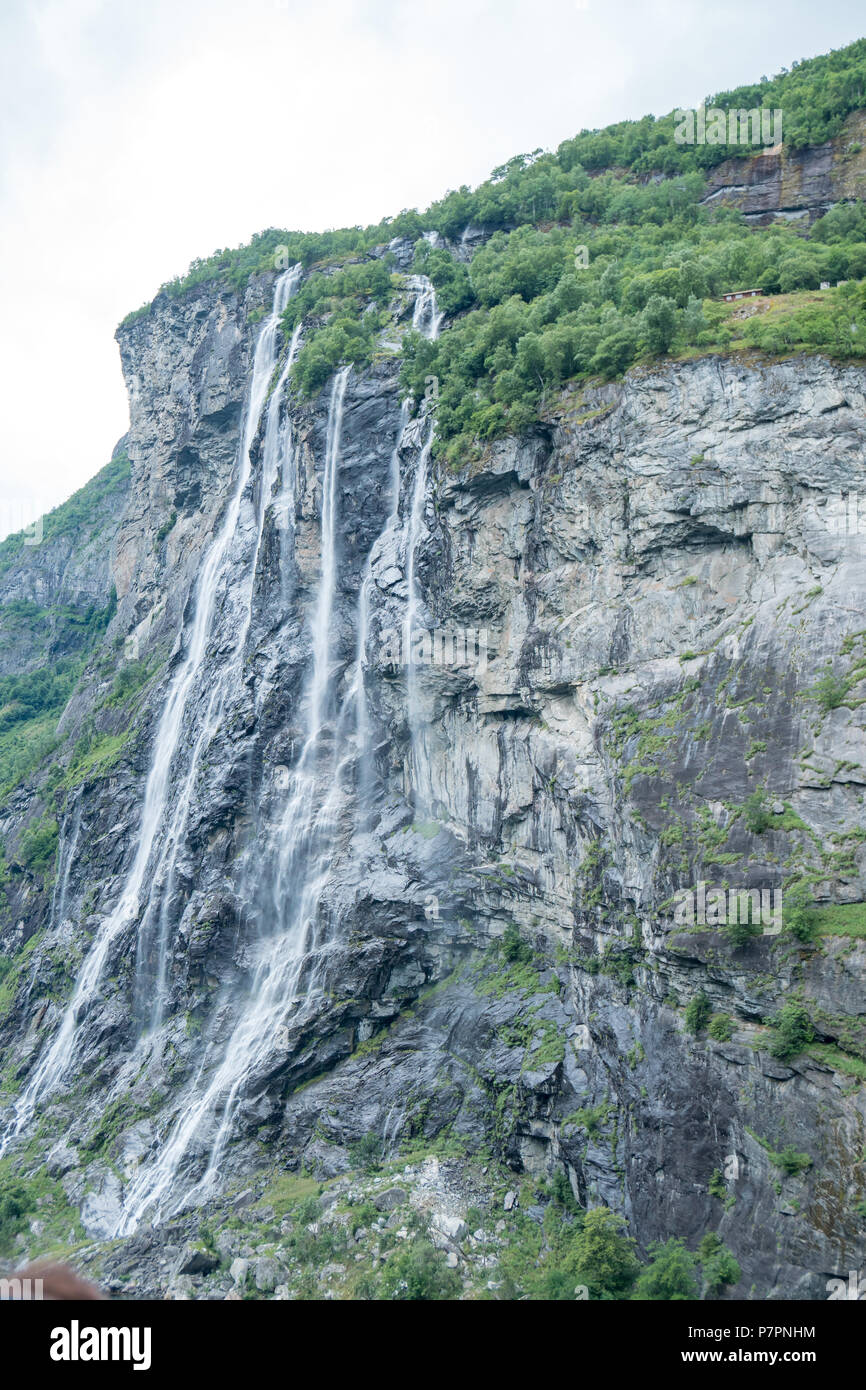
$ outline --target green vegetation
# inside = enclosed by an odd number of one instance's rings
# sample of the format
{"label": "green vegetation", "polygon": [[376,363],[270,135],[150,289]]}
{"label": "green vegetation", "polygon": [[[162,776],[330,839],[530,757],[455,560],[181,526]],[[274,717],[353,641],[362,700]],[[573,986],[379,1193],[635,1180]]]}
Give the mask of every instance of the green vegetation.
{"label": "green vegetation", "polygon": [[0,1021],[12,1006],[20,982],[25,972],[29,967],[30,960],[44,933],[40,931],[31,936],[14,956],[0,956]]}
{"label": "green vegetation", "polygon": [[722,1200],[726,1199],[728,1195],[723,1173],[719,1169],[715,1169],[712,1174],[708,1186],[708,1194]]}
{"label": "green vegetation", "polygon": [[715,1233],[708,1233],[701,1242],[696,1256],[702,1267],[704,1290],[711,1294],[718,1294],[724,1286],[737,1284],[742,1276],[741,1268],[732,1253]]}
{"label": "green vegetation", "polygon": [[808,1154],[798,1151],[789,1144],[780,1151],[767,1150],[772,1163],[788,1176],[797,1176],[806,1171],[812,1166],[813,1160]]}
{"label": "green vegetation", "polygon": [[597,1138],[613,1112],[612,1108],[608,1102],[603,1102],[593,1107],[582,1108],[568,1115],[563,1121],[563,1125],[572,1125],[584,1132],[590,1137]]}
{"label": "green vegetation", "polygon": [[372,1131],[363,1135],[360,1139],[349,1144],[348,1149],[353,1165],[368,1173],[377,1171],[381,1164],[382,1152],[382,1142],[380,1137]]}
{"label": "green vegetation", "polygon": [[403,1246],[389,1256],[382,1271],[377,1296],[384,1300],[403,1300],[436,1301],[456,1299],[462,1291],[462,1282],[457,1272],[447,1267],[444,1254],[433,1246],[429,1239],[417,1237],[410,1243]]}
{"label": "green vegetation", "polygon": [[813,939],[815,931],[814,901],[808,886],[801,881],[785,891],[783,899],[783,923],[785,928],[798,942],[807,943]]}
{"label": "green vegetation", "polygon": [[33,1218],[38,1216],[41,1227],[40,1234],[27,1240],[33,1254],[48,1254],[64,1247],[70,1236],[77,1241],[83,1234],[75,1209],[70,1206],[60,1182],[53,1180],[41,1168],[25,1176],[20,1171],[14,1171],[11,1159],[0,1160],[0,1258],[9,1259],[15,1255],[15,1237],[26,1231]]}
{"label": "green vegetation", "polygon": [[685,1011],[685,1027],[691,1034],[698,1035],[707,1025],[711,1012],[711,1006],[708,998],[702,989],[690,999]]}
{"label": "green vegetation", "polygon": [[358,366],[367,365],[372,359],[379,333],[390,321],[386,308],[394,289],[390,265],[381,260],[350,265],[340,271],[310,276],[289,303],[283,317],[283,328],[289,336],[297,324],[312,317],[316,331],[306,333],[292,370],[293,380],[302,395],[310,396],[320,389],[340,363],[352,363]]}
{"label": "green vegetation", "polygon": [[23,1182],[8,1178],[0,1184],[0,1256],[8,1256],[12,1254],[14,1238],[18,1233],[26,1229],[28,1213],[32,1210],[28,1189]]}
{"label": "green vegetation", "polygon": [[176,524],[177,518],[177,511],[173,510],[168,518],[161,524],[156,533],[155,538],[155,548],[158,548],[167,537]]}
{"label": "green vegetation", "polygon": [[727,1041],[732,1037],[735,1030],[735,1023],[729,1014],[714,1014],[707,1027],[709,1037],[717,1041]]}
{"label": "green vegetation", "polygon": [[695,1276],[695,1258],[678,1238],[670,1238],[666,1243],[657,1242],[650,1246],[651,1263],[642,1270],[638,1276],[632,1295],[633,1300],[668,1301],[694,1300],[700,1297]]}
{"label": "green vegetation", "polygon": [[[866,274],[866,217],[862,204],[836,206],[810,228],[784,223],[755,228],[734,208],[704,203],[707,171],[721,160],[750,152],[751,144],[678,144],[676,112],[580,133],[551,152],[522,153],[499,167],[475,191],[463,186],[420,213],[412,209],[374,225],[312,234],[269,229],[243,247],[193,263],[187,275],[162,288],[171,297],[213,278],[239,289],[252,275],[300,261],[309,273],[285,313],[285,329],[304,321],[303,340],[293,370],[295,386],[305,396],[320,390],[338,364],[371,362],[392,300],[406,286],[383,252],[392,237],[415,243],[414,269],[431,277],[449,321],[436,343],[409,331],[403,338],[403,385],[419,401],[436,378],[436,450],[455,464],[470,460],[481,442],[528,427],[551,406],[568,383],[618,375],[632,365],[660,356],[741,350],[777,353],[820,349],[844,358],[865,354],[863,278]],[[707,99],[725,110],[783,109],[787,149],[839,133],[846,115],[863,104],[866,40],[794,66],[789,72]],[[421,235],[428,231],[456,240],[470,224],[489,235],[468,266]],[[770,297],[747,304],[716,302],[723,292],[758,286]],[[575,401],[581,421],[599,413],[593,406],[583,412]]]}
{"label": "green vegetation", "polygon": [[106,702],[110,706],[120,705],[131,699],[144,685],[153,673],[152,669],[144,660],[134,660],[123,663],[116,677],[110,694]]}
{"label": "green vegetation", "polygon": [[820,936],[836,936],[866,939],[866,903],[853,903],[813,907],[811,914],[815,932]]}
{"label": "green vegetation", "polygon": [[501,949],[504,959],[511,963],[528,963],[532,958],[532,951],[529,945],[521,938],[517,927],[513,924],[507,924],[501,943]]}
{"label": "green vegetation", "polygon": [[[116,609],[116,597],[113,593],[104,608],[92,603],[76,607],[64,603],[45,608],[28,599],[13,600],[0,607],[0,642],[8,647],[25,639],[29,669],[0,678],[0,803],[58,748],[57,722]],[[121,453],[73,497],[44,517],[42,544],[67,540],[75,550],[94,539],[126,492],[130,468],[128,457]],[[16,565],[24,571],[35,562],[41,548],[28,546],[28,533],[20,532],[0,542],[0,574]]]}
{"label": "green vegetation", "polygon": [[[84,544],[98,534],[101,526],[99,518],[112,502],[120,499],[125,495],[130,474],[130,462],[126,452],[120,452],[86,484],[64,503],[44,516],[42,524],[42,544],[65,536],[74,537],[76,545]],[[9,536],[0,543],[0,574],[29,553],[33,555],[32,533],[22,531]]]}
{"label": "green vegetation", "polygon": [[4,801],[8,793],[44,762],[58,746],[58,740],[56,735],[57,715],[53,713],[18,723],[6,733],[0,735],[0,802]]}
{"label": "green vegetation", "polygon": [[754,905],[750,901],[747,917],[743,918],[738,912],[737,921],[729,921],[724,925],[723,930],[727,939],[736,950],[746,946],[750,940],[761,933],[760,916],[758,911],[752,918],[752,909]]}
{"label": "green vegetation", "polygon": [[46,812],[40,820],[28,826],[21,836],[18,849],[18,859],[25,869],[44,879],[53,865],[58,843],[58,824],[54,817]]}
{"label": "green vegetation", "polygon": [[62,785],[68,789],[75,787],[87,780],[93,780],[105,776],[117,764],[124,749],[129,741],[129,733],[117,734],[97,734],[89,727],[81,735],[73,750],[69,765],[63,778]]}
{"label": "green vegetation", "polygon": [[748,829],[755,834],[762,834],[772,823],[772,815],[768,807],[766,792],[758,787],[747,799],[743,805],[743,818]]}
{"label": "green vegetation", "polygon": [[804,1051],[814,1037],[814,1028],[809,1013],[803,1005],[792,1000],[782,1005],[778,1013],[772,1021],[773,1035],[769,1050],[773,1056],[781,1060],[788,1060]]}
{"label": "green vegetation", "polygon": [[265,1190],[260,1201],[260,1205],[273,1207],[276,1218],[281,1219],[311,1199],[316,1200],[322,1191],[321,1184],[314,1179],[293,1174],[284,1174],[277,1177]]}

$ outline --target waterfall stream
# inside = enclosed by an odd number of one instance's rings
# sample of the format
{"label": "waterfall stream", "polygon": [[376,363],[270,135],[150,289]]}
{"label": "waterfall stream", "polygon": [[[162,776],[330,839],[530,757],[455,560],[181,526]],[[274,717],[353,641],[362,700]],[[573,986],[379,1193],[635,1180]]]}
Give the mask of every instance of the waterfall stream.
{"label": "waterfall stream", "polygon": [[[311,624],[312,663],[305,698],[304,744],[290,776],[269,862],[265,862],[257,847],[247,887],[252,901],[263,899],[257,956],[246,992],[218,1062],[206,1075],[207,1057],[191,1089],[192,1096],[151,1166],[145,1164],[128,1188],[118,1235],[132,1232],[147,1212],[158,1217],[213,1189],[246,1085],[268,1062],[297,1003],[302,977],[308,1003],[317,987],[317,953],[325,943],[318,933],[320,898],[330,865],[330,846],[337,819],[341,780],[335,772],[341,711],[334,711],[333,612],[337,573],[337,521],[340,450],[345,394],[350,369],[346,366],[335,375],[330,399],[321,490],[321,547],[319,580]],[[204,1175],[188,1190],[182,1167],[205,1146],[209,1149]],[[221,1116],[213,1134],[214,1117]]]}
{"label": "waterfall stream", "polygon": [[[212,695],[203,728],[193,743],[180,794],[172,796],[172,774],[179,749],[184,752],[182,736],[186,708],[204,665],[217,600],[251,473],[251,449],[260,424],[276,362],[280,320],[289,297],[299,282],[301,266],[292,266],[276,282],[273,306],[258,336],[243,419],[235,484],[221,525],[204,558],[195,588],[193,616],[184,644],[184,656],[172,677],[155,735],[134,859],[116,906],[98,928],[57,1031],[38,1062],[23,1093],[12,1110],[0,1150],[31,1121],[38,1104],[58,1086],[76,1053],[80,1027],[98,992],[105,965],[116,942],[145,906],[139,936],[150,932],[153,914],[153,888],[159,873],[171,872],[178,840],[193,787],[201,750],[212,728],[217,699]],[[151,877],[147,900],[144,895],[155,847],[158,852],[157,869]],[[161,846],[158,841],[171,802],[175,808]]]}
{"label": "waterfall stream", "polygon": [[[250,908],[245,979],[227,984],[213,1011],[214,1023],[172,1120],[128,1183],[115,1235],[130,1235],[144,1219],[156,1221],[214,1193],[245,1102],[291,1053],[289,1034],[320,1005],[341,924],[329,916],[326,890],[342,827],[357,825],[370,761],[371,730],[364,675],[373,596],[371,548],[366,556],[356,601],[354,653],[347,668],[344,643],[337,647],[342,437],[349,366],[332,378],[321,468],[319,573],[308,616],[309,660],[302,689],[300,747],[288,771],[276,816],[247,845],[239,861],[238,898]],[[234,485],[223,520],[201,563],[179,662],[169,682],[153,743],[135,852],[116,906],[98,929],[61,1022],[15,1108],[9,1137],[20,1132],[67,1073],[78,1051],[81,1030],[117,941],[136,922],[136,1014],[148,1037],[167,1022],[177,883],[193,805],[200,801],[208,750],[224,728],[243,679],[243,663],[252,623],[268,508],[279,526],[283,599],[295,556],[295,516],[299,495],[298,465],[285,393],[301,336],[296,327],[278,375],[280,318],[301,277],[295,266],[278,279],[272,308],[257,339],[244,412]],[[422,534],[433,420],[426,429],[400,519],[400,450],[410,410],[403,402],[377,541],[389,531],[398,537],[407,580],[406,619],[409,650],[421,603],[416,574],[416,553]],[[430,338],[437,336],[441,320],[433,288],[425,277],[415,277],[413,326]],[[62,867],[61,900],[67,889],[69,852]]]}
{"label": "waterfall stream", "polygon": [[[424,525],[429,462],[433,441],[434,421],[431,414],[424,441],[416,464],[411,500],[405,525],[403,545],[407,587],[407,596],[403,637],[403,658],[406,669],[407,693],[407,715],[410,739],[410,775],[415,802],[419,807],[425,803],[425,795],[421,787],[421,741],[422,713],[419,707],[417,659],[414,647],[422,601],[417,576],[417,552]],[[413,327],[431,341],[438,337],[443,315],[438,309],[434,288],[426,277],[418,277],[420,288],[413,315]]]}

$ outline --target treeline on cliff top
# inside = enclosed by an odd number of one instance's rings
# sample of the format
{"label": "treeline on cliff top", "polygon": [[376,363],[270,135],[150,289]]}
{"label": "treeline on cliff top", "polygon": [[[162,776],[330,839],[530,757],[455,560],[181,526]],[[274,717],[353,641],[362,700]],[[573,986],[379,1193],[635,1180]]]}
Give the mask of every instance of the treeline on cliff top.
{"label": "treeline on cliff top", "polygon": [[[387,259],[360,260],[396,236],[415,242],[415,268],[432,279],[448,323],[436,344],[407,333],[403,341],[403,386],[420,398],[432,376],[438,393],[436,447],[456,459],[483,440],[530,425],[563,384],[593,376],[609,378],[658,355],[750,348],[772,353],[820,349],[841,357],[862,356],[866,339],[856,284],[866,273],[866,221],[861,204],[839,205],[807,231],[791,224],[751,227],[735,208],[702,205],[708,168],[747,147],[677,144],[674,113],[581,133],[551,153],[539,151],[513,158],[477,188],[452,191],[422,214],[410,209],[371,227],[308,233],[268,230],[237,250],[219,252],[162,289],[172,297],[214,277],[238,288],[253,274],[272,267],[278,246],[287,262],[300,261],[312,272],[286,313],[287,331],[301,318],[307,322],[293,375],[302,396],[317,392],[340,363],[368,364],[378,352],[390,302],[403,283]],[[722,109],[782,108],[786,146],[817,144],[839,133],[849,112],[866,105],[866,39],[797,65],[773,78],[706,99]],[[740,307],[714,303],[724,291],[755,287],[783,299],[743,319]],[[467,265],[440,241],[456,242],[468,226],[492,235]],[[422,233],[438,232],[439,245],[432,246]],[[669,177],[649,180],[651,170]]]}

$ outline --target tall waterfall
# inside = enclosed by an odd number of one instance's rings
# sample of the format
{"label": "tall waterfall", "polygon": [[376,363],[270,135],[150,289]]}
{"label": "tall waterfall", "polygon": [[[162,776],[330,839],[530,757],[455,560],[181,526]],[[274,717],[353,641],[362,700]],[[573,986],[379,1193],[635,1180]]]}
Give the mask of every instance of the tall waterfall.
{"label": "tall waterfall", "polygon": [[[357,760],[357,801],[362,805],[369,732],[364,680],[371,586],[370,556],[365,563],[358,597],[355,660],[341,700],[337,700],[337,656],[333,649],[338,568],[339,479],[344,406],[349,367],[334,377],[329,406],[321,484],[319,577],[310,623],[311,662],[304,693],[304,729],[301,749],[290,772],[277,825],[265,844],[255,843],[249,851],[244,897],[258,909],[254,962],[243,998],[225,1001],[235,1021],[204,1057],[177,1120],[152,1161],[144,1163],[128,1188],[116,1235],[131,1234],[145,1217],[157,1220],[214,1192],[243,1099],[287,1050],[288,1028],[322,996],[329,953],[340,924],[328,921],[322,904],[342,814],[347,805],[346,770]],[[432,431],[432,421],[417,464],[413,496],[404,528],[403,549],[411,572],[410,597],[415,593],[414,556],[423,523],[423,507]],[[285,516],[284,529],[292,538],[296,480],[289,422],[280,431],[283,474],[278,506]],[[441,322],[432,285],[420,276],[412,325],[435,338]],[[408,401],[402,406],[391,466],[391,496],[382,532],[398,524],[400,484],[399,449],[408,416]],[[276,410],[266,425],[266,454],[268,433],[279,429]]]}
{"label": "tall waterfall", "polygon": [[[172,678],[154,741],[135,855],[116,907],[97,930],[58,1030],[36,1066],[23,1093],[12,1110],[0,1150],[31,1121],[37,1105],[59,1085],[76,1052],[80,1026],[95,997],[112,948],[145,906],[141,931],[146,934],[151,930],[154,882],[172,872],[178,839],[184,823],[202,750],[215,730],[222,693],[217,685],[211,696],[206,719],[194,740],[185,773],[181,778],[180,793],[172,784],[172,774],[179,748],[182,756],[188,740],[181,740],[188,701],[202,672],[216,604],[251,473],[251,449],[260,424],[277,358],[279,323],[289,297],[298,284],[302,267],[293,265],[276,283],[272,310],[264,322],[258,338],[243,419],[236,480],[223,521],[202,563],[195,589],[193,620],[185,640],[185,654]],[[144,895],[155,846],[159,854],[147,899]],[[157,840],[165,825],[171,799],[174,809],[161,845]]]}
{"label": "tall waterfall", "polygon": [[[221,1060],[207,1074],[207,1057],[190,1089],[191,1098],[151,1166],[145,1165],[128,1188],[118,1234],[131,1233],[148,1211],[157,1217],[213,1189],[246,1085],[266,1066],[298,1001],[302,978],[306,1002],[314,996],[321,979],[322,954],[327,945],[327,931],[320,936],[319,912],[322,889],[328,874],[341,792],[341,779],[336,773],[344,711],[334,709],[333,611],[336,588],[338,480],[345,392],[350,368],[345,367],[335,377],[330,400],[321,491],[321,545],[319,583],[311,623],[312,664],[305,694],[305,732],[302,750],[292,770],[271,853],[256,846],[248,882],[251,898],[260,900],[260,937],[250,983],[222,1052]],[[204,1143],[208,1152],[206,1170],[190,1191],[181,1170],[201,1152]],[[253,885],[265,884],[264,901]],[[214,1135],[214,1117],[221,1116]]]}
{"label": "tall waterfall", "polygon": [[[429,462],[433,440],[434,421],[431,415],[423,445],[416,463],[412,494],[404,529],[404,548],[407,594],[403,639],[403,651],[407,674],[407,714],[410,737],[410,774],[416,801],[423,802],[424,794],[420,786],[420,742],[421,712],[419,708],[416,654],[414,648],[422,600],[418,583],[416,566],[418,546],[424,527]],[[429,339],[434,340],[438,337],[443,315],[438,309],[434,287],[426,277],[418,277],[420,288],[413,315],[413,327]]]}
{"label": "tall waterfall", "polygon": [[[216,672],[205,716],[197,735],[187,771],[167,834],[164,838],[138,935],[139,967],[137,974],[138,1013],[143,997],[151,999],[150,1024],[153,1029],[161,1024],[167,1000],[172,906],[178,855],[184,841],[190,804],[203,753],[221,726],[225,705],[240,678],[240,669],[253,616],[254,590],[264,531],[265,516],[279,476],[282,452],[288,442],[280,416],[286,386],[297,352],[300,326],[295,327],[283,368],[267,403],[263,446],[254,515],[254,540],[242,580],[238,602],[240,618],[231,653]],[[300,265],[287,272],[285,293],[275,297],[274,318],[281,314],[300,280]],[[148,968],[148,957],[153,953],[154,919],[158,907],[155,966]],[[247,458],[258,429],[248,430],[249,440],[243,443]],[[266,370],[265,354],[259,363],[258,354],[254,369],[254,393],[256,369]],[[271,349],[270,360],[272,368],[275,354]],[[258,423],[261,419],[262,407],[258,408]]]}

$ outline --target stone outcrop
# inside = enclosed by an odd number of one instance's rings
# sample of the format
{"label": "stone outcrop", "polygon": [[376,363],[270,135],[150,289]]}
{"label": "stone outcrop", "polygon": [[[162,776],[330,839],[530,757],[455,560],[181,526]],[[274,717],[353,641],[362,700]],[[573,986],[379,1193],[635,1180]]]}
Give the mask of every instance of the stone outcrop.
{"label": "stone outcrop", "polygon": [[783,143],[750,157],[728,159],[709,171],[707,192],[703,201],[710,206],[721,203],[739,208],[747,220],[763,225],[778,220],[815,220],[836,203],[863,198],[866,193],[866,116],[859,110],[848,117],[840,135],[822,145],[791,149]]}

